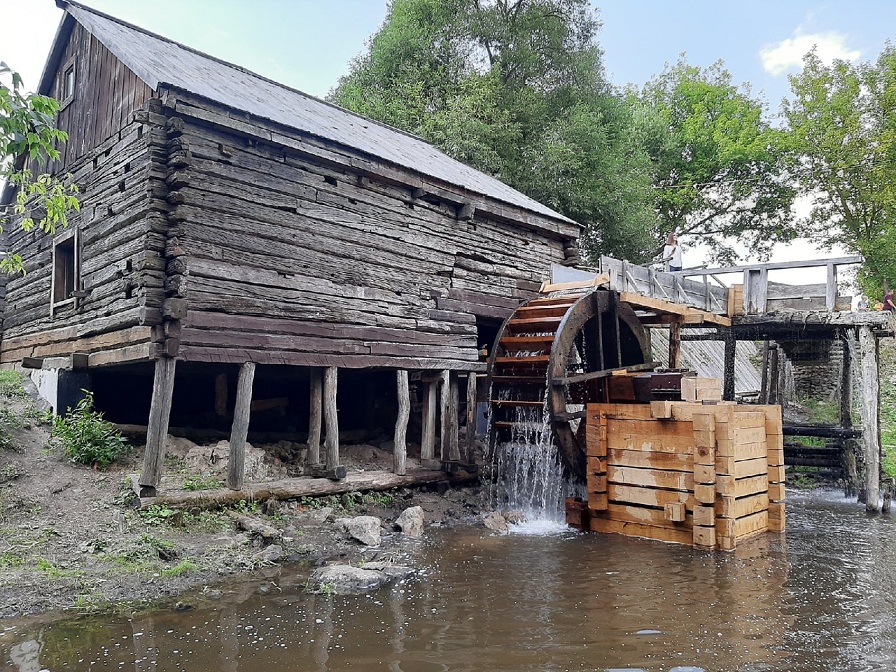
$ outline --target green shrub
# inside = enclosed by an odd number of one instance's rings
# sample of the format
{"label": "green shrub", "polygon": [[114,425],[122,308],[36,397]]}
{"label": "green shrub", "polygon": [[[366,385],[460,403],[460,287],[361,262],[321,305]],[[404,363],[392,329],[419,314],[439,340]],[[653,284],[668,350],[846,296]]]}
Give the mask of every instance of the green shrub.
{"label": "green shrub", "polygon": [[216,477],[210,476],[193,475],[184,479],[183,488],[189,491],[195,491],[215,489],[223,487],[224,483],[222,479]]}
{"label": "green shrub", "polygon": [[128,447],[125,440],[113,424],[104,420],[101,413],[93,409],[93,394],[83,389],[85,396],[74,409],[70,408],[66,416],[59,416],[54,419],[51,437],[60,444],[64,454],[74,462],[85,465],[108,466],[127,451]]}

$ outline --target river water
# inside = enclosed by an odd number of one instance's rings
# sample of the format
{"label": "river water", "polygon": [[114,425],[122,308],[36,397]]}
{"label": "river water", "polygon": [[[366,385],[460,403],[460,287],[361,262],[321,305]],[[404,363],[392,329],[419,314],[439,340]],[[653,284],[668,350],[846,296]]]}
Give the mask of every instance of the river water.
{"label": "river water", "polygon": [[304,591],[307,569],[293,568],[224,585],[220,599],[187,598],[199,606],[188,613],[169,610],[137,617],[86,617],[49,621],[0,621],[0,668],[22,672],[86,670],[269,672],[317,670],[472,671],[649,670],[653,671],[730,670],[896,670],[896,517],[867,517],[862,508],[831,493],[790,493],[787,534],[762,536],[729,553],[699,551],[686,547],[608,535],[587,535],[543,525],[532,534],[493,535],[482,529],[429,529],[426,539],[405,551],[424,569],[417,578],[378,592],[353,596],[309,595]]}

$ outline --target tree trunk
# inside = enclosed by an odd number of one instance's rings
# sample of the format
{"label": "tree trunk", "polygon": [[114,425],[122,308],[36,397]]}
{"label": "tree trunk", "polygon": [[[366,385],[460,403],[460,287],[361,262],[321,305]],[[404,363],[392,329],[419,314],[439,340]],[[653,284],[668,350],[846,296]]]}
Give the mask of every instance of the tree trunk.
{"label": "tree trunk", "polygon": [[[156,360],[152,395],[143,465],[139,480],[142,495],[154,495],[161,477],[163,461],[173,394],[176,360],[172,358],[161,358]],[[146,488],[145,494],[141,488]]]}
{"label": "tree trunk", "polygon": [[320,367],[310,367],[310,407],[308,449],[306,463],[313,466],[320,464],[320,444],[322,420],[323,377]]}
{"label": "tree trunk", "polygon": [[406,475],[407,446],[406,442],[407,430],[410,413],[410,400],[408,374],[407,370],[398,370],[397,376],[398,414],[395,429],[393,455],[393,472],[397,475]]}

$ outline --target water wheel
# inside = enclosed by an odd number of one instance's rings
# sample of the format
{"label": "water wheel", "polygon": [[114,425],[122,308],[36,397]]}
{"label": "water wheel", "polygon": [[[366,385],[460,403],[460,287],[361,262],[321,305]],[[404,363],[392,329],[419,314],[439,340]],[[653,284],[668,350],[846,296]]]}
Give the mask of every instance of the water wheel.
{"label": "water wheel", "polygon": [[586,465],[584,438],[584,403],[604,401],[604,384],[610,370],[640,365],[650,360],[647,335],[629,304],[618,302],[616,292],[598,290],[585,293],[533,299],[522,305],[503,324],[489,359],[490,403],[493,442],[506,440],[519,430],[519,423],[532,423],[536,414],[540,419],[546,411],[555,443],[567,470],[576,480],[585,481]]}

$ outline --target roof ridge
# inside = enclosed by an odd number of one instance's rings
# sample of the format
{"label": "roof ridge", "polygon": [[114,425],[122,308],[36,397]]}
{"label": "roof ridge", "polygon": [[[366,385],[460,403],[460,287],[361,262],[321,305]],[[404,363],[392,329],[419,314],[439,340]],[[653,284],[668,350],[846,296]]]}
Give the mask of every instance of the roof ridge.
{"label": "roof ridge", "polygon": [[442,150],[418,135],[375,119],[360,114],[349,109],[282,83],[241,66],[212,55],[172,39],[93,8],[75,0],[56,0],[57,6],[63,9],[68,5],[99,16],[154,38],[170,43],[197,55],[261,80],[344,112],[363,121],[372,123],[431,145],[438,151],[448,156]]}

